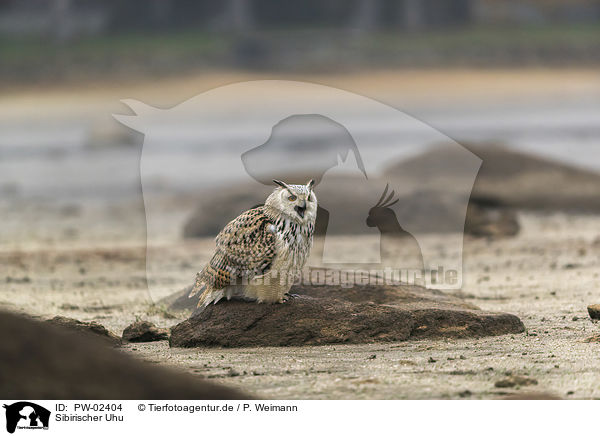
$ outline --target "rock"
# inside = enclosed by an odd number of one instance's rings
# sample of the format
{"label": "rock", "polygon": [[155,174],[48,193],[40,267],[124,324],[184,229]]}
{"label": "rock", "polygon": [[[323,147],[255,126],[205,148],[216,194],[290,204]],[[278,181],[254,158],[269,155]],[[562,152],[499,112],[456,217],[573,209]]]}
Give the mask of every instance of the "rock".
{"label": "rock", "polygon": [[520,230],[520,226],[515,212],[510,210],[486,209],[472,203],[467,210],[467,218],[465,222],[465,233],[477,237],[482,237],[495,238],[516,236]]}
{"label": "rock", "polygon": [[[391,164],[380,179],[370,175],[368,184],[357,169],[358,176],[332,176],[315,188],[321,202],[317,218],[317,228],[327,230],[327,234],[351,234],[372,232],[368,226],[356,227],[355,222],[367,220],[369,207],[374,205],[386,183],[390,183],[400,201],[393,207],[399,224],[412,232],[433,233],[456,232],[466,224],[466,232],[476,236],[511,236],[519,232],[519,225],[513,209],[600,212],[600,201],[597,194],[597,187],[600,183],[600,174],[563,164],[544,158],[515,151],[497,144],[463,144],[484,161],[469,195],[465,191],[464,173],[470,169],[464,158],[464,154],[443,146],[410,159]],[[196,209],[184,226],[183,233],[186,238],[213,237],[232,219],[245,210],[263,203],[271,189],[270,178],[260,179],[268,185],[235,184],[217,194],[204,191]],[[328,227],[325,210],[348,218]],[[288,174],[284,179],[303,183],[310,178],[322,179],[314,175],[303,174],[296,177]],[[465,197],[470,205],[479,208],[479,212],[468,211],[465,221]]]}
{"label": "rock", "polygon": [[205,194],[203,195],[196,210],[184,225],[183,230],[183,236],[186,238],[203,237],[208,236],[214,237],[220,232],[227,223],[244,211],[252,208],[263,203],[272,190],[271,186],[249,188],[245,185],[222,190],[220,196]]}
{"label": "rock", "polygon": [[594,320],[599,320],[600,318],[600,304],[592,304],[594,305],[589,305],[587,308],[590,318]]}
{"label": "rock", "polygon": [[509,388],[517,386],[522,386],[537,385],[538,381],[532,378],[527,377],[523,376],[514,375],[498,381],[495,383],[495,387],[502,388]]}
{"label": "rock", "polygon": [[[327,180],[326,184],[317,186],[316,191],[320,200],[315,227],[315,236],[354,234],[358,231],[366,234],[373,231],[367,224],[370,208],[375,205],[388,181],[370,178],[371,184],[365,187],[361,178],[336,176]],[[446,233],[455,232],[465,224],[464,207],[464,199],[454,193],[439,192],[431,190],[416,189],[410,192],[395,192],[400,200],[394,209],[398,223],[404,228],[409,228],[424,232]],[[269,186],[249,186],[245,184],[232,186],[224,190],[220,190],[218,196],[207,192],[201,198],[196,209],[184,225],[183,234],[184,238],[215,237],[227,223],[244,211],[262,204],[273,188]],[[345,217],[343,221],[337,221],[335,225],[329,225],[330,213]],[[357,228],[356,222],[365,223]],[[459,204],[464,208],[461,212]]]}
{"label": "rock", "polygon": [[[473,188],[470,201],[481,206],[501,208],[520,208],[530,210],[545,210],[595,212],[600,211],[600,200],[597,194],[597,187],[600,183],[600,174],[541,157],[516,151],[499,144],[477,144],[461,143],[467,148],[483,160]],[[463,155],[454,151],[451,147],[441,146],[431,151],[391,165],[385,172],[386,177],[403,185],[409,185],[440,192],[451,192],[452,188],[468,168],[463,161]]]}
{"label": "rock", "polygon": [[485,312],[468,303],[442,293],[417,286],[388,286],[362,285],[347,289],[334,285],[314,286],[297,285],[291,292],[299,295],[284,304],[260,304],[237,301],[224,301],[208,307],[171,329],[170,345],[176,347],[213,346],[235,347],[246,346],[290,346],[344,343],[360,343],[387,342],[426,338],[457,338],[478,337],[522,332],[525,328],[518,317],[509,314]]}
{"label": "rock", "polygon": [[159,329],[152,323],[148,321],[137,321],[125,328],[122,335],[122,340],[129,342],[151,342],[155,341],[168,340],[169,336],[167,329]]}
{"label": "rock", "polygon": [[60,316],[55,316],[55,317],[46,321],[47,323],[70,329],[85,334],[92,334],[99,337],[103,340],[112,345],[117,346],[121,345],[121,339],[100,324],[94,321],[88,322],[84,322],[71,318]]}
{"label": "rock", "polygon": [[239,400],[251,397],[236,390],[209,383],[191,375],[140,361],[108,346],[100,335],[80,335],[73,329],[46,322],[40,322],[5,312],[0,313],[0,398],[26,398],[64,400],[76,398],[87,400],[126,400],[130,399],[143,400],[160,399],[164,400],[187,399],[234,399]]}
{"label": "rock", "polygon": [[511,394],[501,398],[504,400],[562,400],[563,398],[554,394],[545,392],[529,392],[525,393]]}
{"label": "rock", "polygon": [[[447,303],[467,309],[480,309],[475,305],[465,301],[457,296],[446,294],[440,291],[428,289],[420,286],[405,285],[387,286],[356,286],[349,288],[328,285],[318,286],[296,285],[292,286],[290,293],[317,297],[334,298],[356,302],[368,302],[380,304],[407,302],[406,303],[423,301],[432,302]],[[189,286],[184,289],[174,293],[162,299],[159,303],[166,306],[168,310],[192,313],[196,308],[200,295],[189,298],[188,295],[194,286]],[[369,289],[368,296],[363,293],[365,287]],[[309,271],[320,270],[322,268],[314,268]]]}
{"label": "rock", "polygon": [[236,377],[241,375],[238,371],[232,368],[231,367],[227,373],[227,376],[230,377]]}

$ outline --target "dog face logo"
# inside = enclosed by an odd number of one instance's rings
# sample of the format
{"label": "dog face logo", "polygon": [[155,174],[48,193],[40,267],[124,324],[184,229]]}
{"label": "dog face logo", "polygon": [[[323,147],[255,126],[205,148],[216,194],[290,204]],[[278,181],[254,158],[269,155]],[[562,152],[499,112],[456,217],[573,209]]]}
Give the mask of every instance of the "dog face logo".
{"label": "dog face logo", "polygon": [[10,434],[14,433],[16,429],[48,429],[51,412],[43,407],[31,402],[22,401],[8,405],[4,405],[6,417],[6,429]]}

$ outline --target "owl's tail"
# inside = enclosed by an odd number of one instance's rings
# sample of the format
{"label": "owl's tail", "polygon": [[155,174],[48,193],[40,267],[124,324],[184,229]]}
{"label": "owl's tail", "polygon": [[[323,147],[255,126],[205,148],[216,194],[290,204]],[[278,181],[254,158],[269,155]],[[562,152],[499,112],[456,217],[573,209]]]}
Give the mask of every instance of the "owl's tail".
{"label": "owl's tail", "polygon": [[197,306],[198,308],[205,307],[212,301],[214,300],[213,296],[214,292],[211,286],[208,285],[209,281],[205,277],[205,272],[204,270],[196,274],[196,279],[195,284],[187,297],[192,298],[199,293],[201,293]]}
{"label": "owl's tail", "polygon": [[221,299],[225,298],[228,300],[234,297],[238,297],[240,292],[237,292],[236,288],[231,287],[227,287],[222,289],[214,289],[207,287],[200,297],[197,305],[197,309],[196,314],[202,310],[212,303],[217,304]]}
{"label": "owl's tail", "polygon": [[212,303],[216,303],[225,297],[228,299],[235,295],[233,287],[227,287],[220,289],[215,289],[210,283],[203,271],[197,273],[195,285],[187,297],[192,298],[196,295],[201,292],[197,306],[199,308],[204,308]]}
{"label": "owl's tail", "polygon": [[203,292],[206,290],[207,286],[205,279],[204,281],[203,272],[205,271],[197,272],[195,284],[187,297],[191,298],[198,294],[198,293]]}
{"label": "owl's tail", "polygon": [[200,297],[197,306],[199,308],[204,308],[213,302],[215,304],[225,296],[225,289],[218,290],[206,289]]}

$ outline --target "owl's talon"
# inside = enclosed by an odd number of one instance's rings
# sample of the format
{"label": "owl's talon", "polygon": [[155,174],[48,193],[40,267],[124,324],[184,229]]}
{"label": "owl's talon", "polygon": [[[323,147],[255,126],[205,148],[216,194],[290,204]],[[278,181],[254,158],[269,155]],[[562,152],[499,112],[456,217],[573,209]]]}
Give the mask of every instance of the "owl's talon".
{"label": "owl's talon", "polygon": [[299,296],[298,294],[294,294],[286,293],[283,298],[282,301],[282,302],[286,302],[292,299],[300,297]]}

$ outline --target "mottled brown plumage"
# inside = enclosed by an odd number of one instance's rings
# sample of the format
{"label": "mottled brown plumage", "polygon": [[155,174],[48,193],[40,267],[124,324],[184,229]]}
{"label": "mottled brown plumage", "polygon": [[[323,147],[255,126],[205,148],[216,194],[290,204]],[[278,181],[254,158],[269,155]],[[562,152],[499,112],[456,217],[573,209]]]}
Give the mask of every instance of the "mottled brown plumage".
{"label": "mottled brown plumage", "polygon": [[216,238],[216,249],[211,261],[196,275],[196,282],[190,296],[202,292],[198,306],[202,307],[225,298],[239,297],[260,302],[283,302],[286,293],[306,262],[312,243],[317,206],[316,196],[312,191],[313,181],[305,185],[288,185],[282,182],[275,182],[280,185],[267,199],[265,205],[246,211],[227,224]]}
{"label": "mottled brown plumage", "polygon": [[194,292],[206,285],[218,290],[230,285],[242,284],[242,280],[265,273],[271,267],[275,252],[275,234],[273,230],[269,231],[269,226],[273,227],[273,222],[265,212],[265,207],[261,206],[243,213],[234,220],[228,223],[216,238],[216,251],[209,263],[202,271],[197,274]]}

